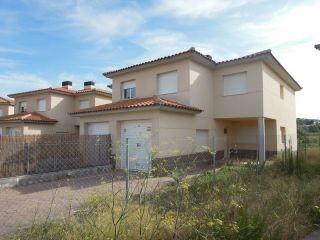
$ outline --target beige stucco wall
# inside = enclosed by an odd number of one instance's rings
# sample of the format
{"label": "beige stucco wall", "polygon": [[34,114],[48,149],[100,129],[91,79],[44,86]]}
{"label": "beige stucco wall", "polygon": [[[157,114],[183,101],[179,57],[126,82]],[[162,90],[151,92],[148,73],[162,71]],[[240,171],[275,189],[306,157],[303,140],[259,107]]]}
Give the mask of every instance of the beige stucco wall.
{"label": "beige stucco wall", "polygon": [[189,60],[182,60],[182,61],[166,64],[160,65],[155,67],[129,73],[118,76],[113,79],[112,90],[112,100],[113,102],[121,100],[121,91],[122,83],[131,80],[136,80],[136,97],[149,97],[154,95],[158,95],[158,87],[157,74],[164,73],[172,71],[178,71],[178,91],[177,93],[161,95],[169,99],[178,100],[183,103],[190,104],[189,87]]}
{"label": "beige stucco wall", "polygon": [[[262,62],[255,62],[253,63],[241,64],[234,66],[219,68],[215,70],[213,76],[214,80],[213,89],[213,102],[212,106],[213,108],[214,118],[237,118],[260,117],[263,115],[262,102]],[[241,72],[247,72],[247,80],[248,92],[244,94],[233,95],[229,96],[224,96],[223,84],[223,76],[230,74],[239,73]]]}
{"label": "beige stucco wall", "polygon": [[46,108],[46,112],[45,112],[41,112],[41,114],[46,115],[46,113],[47,112],[50,110],[51,106],[51,101],[50,94],[46,93],[44,94],[39,94],[26,96],[20,97],[15,98],[15,107],[14,111],[15,113],[19,113],[19,103],[25,101],[27,102],[27,111],[30,112],[38,111],[38,100],[42,99],[46,99]]}
{"label": "beige stucco wall", "polygon": [[[173,152],[189,153],[195,150],[189,145],[195,142],[196,129],[209,130],[209,146],[214,146],[214,150],[224,150],[227,143],[230,147],[238,142],[249,142],[245,148],[256,150],[255,142],[250,143],[258,133],[258,117],[266,117],[266,149],[272,151],[281,149],[280,132],[280,126],[285,126],[292,136],[292,138],[296,138],[294,91],[285,84],[285,100],[280,100],[279,82],[284,82],[261,61],[218,68],[213,70],[190,60],[184,60],[179,62],[158,66],[118,76],[113,79],[113,101],[119,101],[121,97],[121,84],[126,81],[136,80],[136,91],[137,97],[145,97],[158,95],[157,74],[178,70],[178,92],[174,94],[161,95],[166,98],[175,100],[202,109],[202,113],[195,115],[162,111],[146,112],[142,111],[118,113],[81,117],[80,122],[80,133],[85,135],[85,127],[87,122],[98,122],[109,121],[113,141],[120,141],[120,123],[124,120],[131,120],[152,119],[153,129],[153,144],[158,146],[158,156],[176,155]],[[245,72],[247,73],[248,93],[229,96],[223,96],[223,75]],[[228,128],[228,140],[224,133],[224,128]],[[244,129],[249,129],[247,133]]]}
{"label": "beige stucco wall", "polygon": [[14,106],[6,104],[0,104],[0,108],[3,112],[3,116],[10,115],[14,113]]}
{"label": "beige stucco wall", "polygon": [[150,120],[152,124],[152,145],[157,145],[158,143],[157,134],[158,136],[159,116],[159,110],[150,110],[148,111],[136,111],[108,114],[101,114],[89,116],[82,117],[79,119],[80,129],[80,135],[87,135],[87,124],[95,122],[108,122],[109,126],[109,130],[111,135],[113,147],[113,153],[120,157],[121,125],[121,121],[140,120]]}
{"label": "beige stucco wall", "polygon": [[107,97],[103,96],[95,95],[94,102],[94,106],[97,106],[111,103],[112,102],[112,98]]}
{"label": "beige stucco wall", "polygon": [[[286,84],[283,80],[270,69],[267,65],[263,64],[262,66],[263,80],[263,109],[265,117],[275,119],[277,124],[276,128],[276,132],[278,145],[278,150],[283,149],[283,145],[281,142],[281,136],[280,127],[285,127],[288,143],[288,145],[290,140],[294,149],[298,148],[297,147],[297,137],[296,114],[295,93],[293,89]],[[280,85],[284,85],[284,99],[280,99]]]}

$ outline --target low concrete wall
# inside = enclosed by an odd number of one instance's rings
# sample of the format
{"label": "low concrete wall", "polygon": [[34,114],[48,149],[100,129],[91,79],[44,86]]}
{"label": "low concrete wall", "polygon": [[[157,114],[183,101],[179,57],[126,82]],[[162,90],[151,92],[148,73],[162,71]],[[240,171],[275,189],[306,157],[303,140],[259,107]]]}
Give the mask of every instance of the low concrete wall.
{"label": "low concrete wall", "polygon": [[101,166],[93,167],[78,169],[65,170],[57,172],[44,173],[42,174],[24,175],[15,177],[3,178],[0,179],[0,188],[10,188],[20,186],[24,186],[42,182],[47,182],[68,178],[72,178],[91,175],[103,172],[111,169],[112,167],[108,165],[109,166]]}

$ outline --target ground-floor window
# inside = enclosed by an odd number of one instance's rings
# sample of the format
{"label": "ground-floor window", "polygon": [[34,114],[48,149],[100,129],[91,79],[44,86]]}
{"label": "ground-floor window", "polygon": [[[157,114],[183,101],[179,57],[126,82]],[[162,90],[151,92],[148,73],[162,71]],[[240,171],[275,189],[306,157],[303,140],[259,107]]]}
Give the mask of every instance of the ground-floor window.
{"label": "ground-floor window", "polygon": [[284,145],[286,142],[286,131],[285,127],[280,127],[281,137],[281,141]]}
{"label": "ground-floor window", "polygon": [[21,128],[17,127],[10,127],[8,133],[9,131],[9,135],[12,136],[17,136],[21,135]]}
{"label": "ground-floor window", "polygon": [[209,142],[208,130],[197,129],[196,132],[196,152],[203,152],[208,150]]}

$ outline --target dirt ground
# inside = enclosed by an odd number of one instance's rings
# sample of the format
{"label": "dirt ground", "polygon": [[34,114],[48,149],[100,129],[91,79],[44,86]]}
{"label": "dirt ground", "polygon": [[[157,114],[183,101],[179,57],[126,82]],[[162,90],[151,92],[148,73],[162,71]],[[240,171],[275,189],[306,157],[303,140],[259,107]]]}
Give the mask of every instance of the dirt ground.
{"label": "dirt ground", "polygon": [[[50,219],[63,217],[73,213],[90,194],[97,193],[101,193],[111,191],[111,176],[109,172],[104,174],[88,176],[45,183],[40,183],[21,187],[0,189],[0,238],[12,232],[24,227],[29,226],[35,222],[42,222]],[[148,188],[151,189],[172,181],[170,177],[149,178]],[[118,190],[124,190],[125,186],[124,173],[119,171],[116,175],[114,182],[114,188]],[[130,180],[130,187],[131,190],[136,188],[137,184],[143,180],[135,179],[137,180]]]}

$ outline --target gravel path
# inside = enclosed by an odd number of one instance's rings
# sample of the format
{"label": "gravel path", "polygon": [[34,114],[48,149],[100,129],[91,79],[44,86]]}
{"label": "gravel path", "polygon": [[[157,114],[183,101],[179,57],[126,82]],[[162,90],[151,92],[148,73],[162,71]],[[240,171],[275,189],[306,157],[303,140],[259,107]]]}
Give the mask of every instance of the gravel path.
{"label": "gravel path", "polygon": [[[12,188],[0,189],[0,238],[16,230],[30,225],[34,222],[42,222],[48,219],[58,218],[63,217],[77,209],[90,194],[97,193],[101,193],[111,191],[111,175],[106,173],[102,175],[88,176],[79,178],[69,179],[46,183],[41,183],[22,187]],[[148,180],[149,184],[148,183],[149,190],[172,181],[172,179],[167,177],[161,177],[159,178],[152,178]],[[120,190],[125,190],[125,183],[123,173],[118,172],[114,185],[115,189]],[[141,180],[132,180],[130,183],[130,189],[134,189]],[[102,180],[106,182],[106,184],[101,184]]]}

